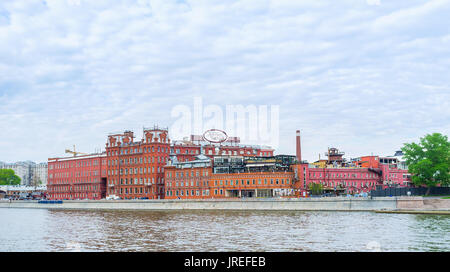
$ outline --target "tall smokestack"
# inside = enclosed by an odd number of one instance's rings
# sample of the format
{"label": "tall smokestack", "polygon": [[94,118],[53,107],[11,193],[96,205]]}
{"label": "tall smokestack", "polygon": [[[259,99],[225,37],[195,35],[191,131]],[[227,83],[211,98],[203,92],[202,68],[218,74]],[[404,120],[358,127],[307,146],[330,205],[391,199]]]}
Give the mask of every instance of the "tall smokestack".
{"label": "tall smokestack", "polygon": [[296,133],[296,155],[298,162],[301,162],[302,161],[301,156],[301,145],[300,130],[297,130]]}

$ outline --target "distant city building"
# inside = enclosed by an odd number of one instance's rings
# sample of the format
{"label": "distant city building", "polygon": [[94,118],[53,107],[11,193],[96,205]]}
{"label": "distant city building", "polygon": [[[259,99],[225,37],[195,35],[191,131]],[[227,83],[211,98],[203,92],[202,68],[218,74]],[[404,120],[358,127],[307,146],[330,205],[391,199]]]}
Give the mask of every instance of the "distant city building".
{"label": "distant city building", "polygon": [[34,177],[36,182],[37,181],[36,185],[47,185],[48,179],[48,163],[38,163],[40,164],[36,164],[32,169],[33,174],[32,177],[30,184],[33,185],[33,179]]}
{"label": "distant city building", "polygon": [[31,186],[35,186],[46,185],[47,183],[48,166],[47,163],[41,163],[37,164],[31,161],[27,161],[23,162],[9,163],[0,162],[0,169],[10,169],[14,171],[17,176],[21,179],[20,185]]}

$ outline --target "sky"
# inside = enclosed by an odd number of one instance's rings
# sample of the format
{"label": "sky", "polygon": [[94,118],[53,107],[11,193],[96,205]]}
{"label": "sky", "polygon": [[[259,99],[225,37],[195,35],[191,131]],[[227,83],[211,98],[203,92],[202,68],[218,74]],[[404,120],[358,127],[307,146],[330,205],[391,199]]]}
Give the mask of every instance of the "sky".
{"label": "sky", "polygon": [[347,159],[371,154],[383,156],[392,155],[407,142],[417,141],[426,134],[437,132],[448,135],[450,131],[450,0],[301,0],[237,0],[233,1],[213,0],[184,1],[176,0],[94,0],[1,0],[0,5],[0,161],[11,162],[29,160],[43,163],[50,157],[65,156],[64,150],[75,145],[77,151],[90,153],[104,148],[108,133],[132,130],[141,138],[143,126],[172,127],[176,120],[172,111],[181,104],[193,109],[195,96],[205,105],[214,105],[225,111],[227,105],[279,106],[277,154],[295,154],[295,130],[301,129],[303,158],[313,162],[330,147],[336,147],[345,152]]}

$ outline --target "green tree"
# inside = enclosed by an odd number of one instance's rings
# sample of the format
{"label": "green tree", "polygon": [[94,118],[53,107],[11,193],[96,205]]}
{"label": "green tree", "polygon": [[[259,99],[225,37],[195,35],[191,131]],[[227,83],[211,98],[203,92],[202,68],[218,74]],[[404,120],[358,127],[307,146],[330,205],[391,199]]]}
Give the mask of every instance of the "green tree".
{"label": "green tree", "polygon": [[431,187],[435,187],[437,185],[448,185],[450,182],[450,142],[448,141],[448,137],[439,133],[432,133],[434,134],[429,134],[420,139],[420,143],[406,143],[402,149],[409,171],[412,175],[412,182],[417,185],[426,185],[428,189],[426,194],[428,195]]}
{"label": "green tree", "polygon": [[323,187],[322,184],[318,183],[310,183],[309,186],[309,190],[311,195],[322,195],[323,191]]}
{"label": "green tree", "polygon": [[19,185],[21,181],[21,179],[17,176],[13,170],[9,169],[0,169],[0,185]]}

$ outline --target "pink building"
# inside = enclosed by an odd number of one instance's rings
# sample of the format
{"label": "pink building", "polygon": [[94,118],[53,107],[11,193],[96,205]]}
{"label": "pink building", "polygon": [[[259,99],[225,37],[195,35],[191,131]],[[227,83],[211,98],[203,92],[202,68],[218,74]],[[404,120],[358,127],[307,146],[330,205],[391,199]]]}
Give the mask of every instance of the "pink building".
{"label": "pink building", "polygon": [[380,168],[382,172],[382,182],[385,187],[390,186],[401,187],[405,187],[411,185],[411,175],[407,169],[403,169],[398,159],[389,157],[385,158],[381,157],[380,160]]}
{"label": "pink building", "polygon": [[309,188],[309,183],[319,183],[323,185],[324,191],[346,193],[356,193],[369,192],[375,189],[377,185],[381,185],[381,180],[380,171],[374,170],[367,168],[314,168],[303,163],[305,180],[304,185],[305,189]]}
{"label": "pink building", "polygon": [[317,183],[322,184],[325,192],[344,194],[367,193],[376,189],[390,186],[401,187],[408,186],[410,181],[410,175],[400,153],[396,151],[396,155],[391,157],[365,156],[347,161],[343,158],[344,152],[340,152],[337,148],[329,148],[326,155],[329,159],[310,164],[301,160],[301,150],[300,131],[297,131],[296,146],[297,144],[297,159],[300,163],[294,170],[300,182],[297,188],[301,191],[307,191],[311,183]]}

